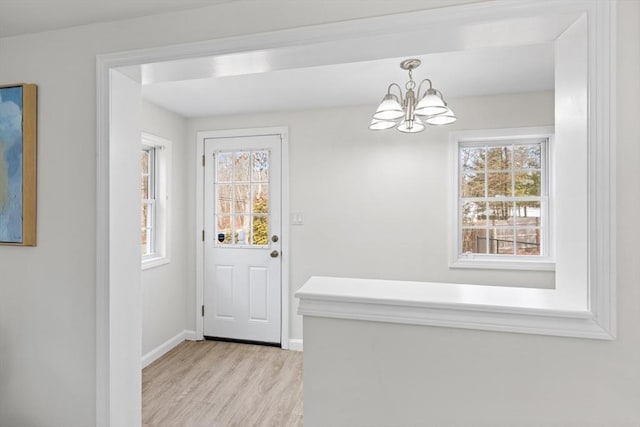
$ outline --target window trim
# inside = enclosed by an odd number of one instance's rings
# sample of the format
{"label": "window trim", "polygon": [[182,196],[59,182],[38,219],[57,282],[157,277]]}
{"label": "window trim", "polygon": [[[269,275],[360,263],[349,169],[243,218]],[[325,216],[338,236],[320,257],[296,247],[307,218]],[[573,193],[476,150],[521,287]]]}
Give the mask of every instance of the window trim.
{"label": "window trim", "polygon": [[[459,131],[449,133],[449,139],[450,187],[449,191],[450,197],[449,225],[450,231],[449,248],[450,246],[449,268],[456,269],[489,269],[555,271],[554,208],[554,175],[553,170],[554,126],[540,126],[538,127],[528,127]],[[545,255],[537,257],[527,257],[515,255],[502,255],[498,256],[486,254],[461,255],[460,250],[461,238],[459,204],[459,143],[490,142],[547,138],[546,155],[542,160],[546,172],[545,176],[548,202],[546,212],[547,216],[544,227],[545,239]]]}
{"label": "window trim", "polygon": [[154,253],[142,256],[141,261],[141,268],[144,270],[156,267],[170,263],[170,238],[171,234],[170,219],[170,207],[169,188],[171,181],[172,141],[146,132],[142,132],[141,137],[141,149],[148,148],[153,149],[154,155],[154,163],[152,167],[154,175],[154,184],[155,200],[153,209],[154,213],[153,224],[154,233],[152,237]]}

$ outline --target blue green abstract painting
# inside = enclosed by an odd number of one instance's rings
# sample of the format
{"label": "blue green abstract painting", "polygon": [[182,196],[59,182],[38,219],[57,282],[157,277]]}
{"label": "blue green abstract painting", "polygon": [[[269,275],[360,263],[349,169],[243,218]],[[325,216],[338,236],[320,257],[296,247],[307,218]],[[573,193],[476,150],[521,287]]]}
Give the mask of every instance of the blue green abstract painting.
{"label": "blue green abstract painting", "polygon": [[23,202],[23,163],[22,159],[23,153],[23,87],[10,87],[0,88],[0,242],[17,243],[22,241],[23,226],[22,222]]}

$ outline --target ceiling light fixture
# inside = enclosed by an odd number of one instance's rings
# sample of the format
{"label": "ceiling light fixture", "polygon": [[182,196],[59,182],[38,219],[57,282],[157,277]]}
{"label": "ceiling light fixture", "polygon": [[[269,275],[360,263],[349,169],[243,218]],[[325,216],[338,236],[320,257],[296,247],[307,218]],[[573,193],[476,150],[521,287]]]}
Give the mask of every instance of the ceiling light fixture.
{"label": "ceiling light fixture", "polygon": [[[453,123],[458,119],[444,100],[442,93],[438,90],[433,88],[431,80],[425,79],[418,85],[417,94],[414,90],[417,86],[412,76],[412,70],[421,65],[421,61],[417,59],[406,59],[399,64],[401,68],[408,71],[409,80],[405,85],[406,92],[403,97],[402,88],[396,83],[390,83],[387,92],[373,116],[369,129],[374,130],[384,130],[396,127],[400,132],[411,133],[421,132],[425,128],[425,124],[432,125],[445,125]],[[421,88],[426,81],[429,86],[421,97]],[[390,91],[395,87],[399,90],[399,97]]]}

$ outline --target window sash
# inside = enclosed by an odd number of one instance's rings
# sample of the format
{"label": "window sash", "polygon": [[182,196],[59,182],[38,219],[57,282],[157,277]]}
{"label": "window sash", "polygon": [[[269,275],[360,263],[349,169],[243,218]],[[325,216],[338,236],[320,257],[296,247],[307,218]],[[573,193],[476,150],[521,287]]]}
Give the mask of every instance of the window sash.
{"label": "window sash", "polygon": [[147,198],[141,201],[142,210],[140,215],[144,216],[146,206],[146,221],[142,230],[145,237],[144,245],[145,244],[144,250],[142,253],[143,260],[155,256],[157,252],[156,247],[157,236],[156,235],[156,184],[157,182],[156,147],[150,147],[146,146],[141,150],[147,154],[147,168],[142,170],[142,178],[145,182],[147,190]]}
{"label": "window sash", "polygon": [[[467,141],[460,140],[457,144],[457,208],[458,258],[472,257],[493,258],[537,259],[549,256],[549,212],[548,151],[549,137],[521,138],[508,138]],[[517,224],[516,206],[512,206],[514,210],[510,218],[511,224],[505,225],[492,225],[486,216],[485,223],[479,226],[465,225],[463,221],[463,205],[469,202],[484,204],[488,216],[489,203],[510,203],[514,205],[519,202],[540,202],[540,224],[534,226]],[[536,145],[540,144],[540,167],[525,168],[515,166],[515,160],[513,156],[514,148],[518,146]],[[527,173],[530,172],[540,172],[540,183],[539,196],[516,196],[516,177],[518,173]],[[539,254],[532,254],[522,255],[518,254],[518,234],[518,230],[539,230],[540,245]],[[511,194],[503,196],[489,196],[489,181],[488,177],[490,173],[508,173],[511,181]],[[491,234],[496,230],[511,230],[513,253],[507,254],[491,253]],[[463,197],[464,175],[472,173],[483,174],[484,192],[483,197]],[[485,247],[483,252],[464,252],[464,230],[485,230]],[[511,147],[508,169],[489,168],[488,150],[496,147]],[[461,150],[469,148],[484,148],[483,169],[468,170],[463,163]]]}

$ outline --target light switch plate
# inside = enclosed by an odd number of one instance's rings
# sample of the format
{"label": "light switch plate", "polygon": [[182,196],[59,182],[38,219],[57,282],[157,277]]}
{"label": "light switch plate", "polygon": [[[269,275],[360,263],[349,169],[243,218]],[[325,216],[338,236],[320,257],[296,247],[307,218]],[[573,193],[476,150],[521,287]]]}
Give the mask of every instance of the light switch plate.
{"label": "light switch plate", "polygon": [[303,225],[304,221],[303,214],[302,212],[292,212],[291,217],[291,221],[292,225]]}

